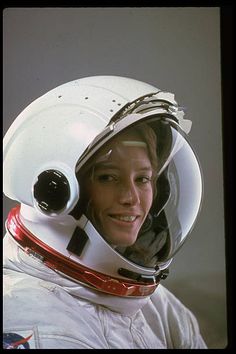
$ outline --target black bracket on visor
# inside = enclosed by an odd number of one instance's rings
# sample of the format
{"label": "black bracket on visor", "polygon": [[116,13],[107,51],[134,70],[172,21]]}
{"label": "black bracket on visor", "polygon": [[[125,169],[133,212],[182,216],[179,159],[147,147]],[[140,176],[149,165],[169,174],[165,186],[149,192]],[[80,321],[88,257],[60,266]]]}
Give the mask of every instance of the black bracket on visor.
{"label": "black bracket on visor", "polygon": [[155,283],[163,279],[167,278],[167,277],[169,273],[169,269],[167,268],[163,270],[162,270],[156,275],[146,275],[138,273],[128,270],[124,268],[119,268],[118,271],[119,274],[125,277],[136,280],[138,282],[151,283]]}

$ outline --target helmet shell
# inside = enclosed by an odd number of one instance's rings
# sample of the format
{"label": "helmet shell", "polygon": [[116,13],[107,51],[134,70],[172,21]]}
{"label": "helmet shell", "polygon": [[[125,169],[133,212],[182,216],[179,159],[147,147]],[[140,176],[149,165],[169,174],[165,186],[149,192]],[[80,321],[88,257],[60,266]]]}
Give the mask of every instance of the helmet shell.
{"label": "helmet shell", "polygon": [[63,175],[69,186],[69,195],[62,208],[51,215],[68,214],[77,203],[79,196],[79,188],[75,173],[75,166],[80,156],[91,142],[107,125],[114,114],[120,110],[124,105],[140,96],[159,91],[153,86],[133,79],[114,76],[95,76],[72,81],[56,87],[34,101],[19,114],[5,135],[3,143],[3,165],[4,171],[3,176],[4,194],[11,199],[16,200],[24,204],[38,208],[38,204],[34,196],[34,186],[37,182],[39,175],[48,170],[57,171]]}

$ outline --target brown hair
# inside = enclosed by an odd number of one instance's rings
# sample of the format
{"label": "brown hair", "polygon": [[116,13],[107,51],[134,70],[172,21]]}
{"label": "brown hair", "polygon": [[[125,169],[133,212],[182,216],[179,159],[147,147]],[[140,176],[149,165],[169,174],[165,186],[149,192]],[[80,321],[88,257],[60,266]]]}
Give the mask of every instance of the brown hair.
{"label": "brown hair", "polygon": [[158,167],[158,160],[157,141],[157,137],[153,130],[149,125],[145,123],[142,123],[136,127],[133,128],[133,130],[138,132],[138,133],[146,144],[147,144],[148,155],[153,169],[153,197],[157,196],[156,195],[156,183]]}

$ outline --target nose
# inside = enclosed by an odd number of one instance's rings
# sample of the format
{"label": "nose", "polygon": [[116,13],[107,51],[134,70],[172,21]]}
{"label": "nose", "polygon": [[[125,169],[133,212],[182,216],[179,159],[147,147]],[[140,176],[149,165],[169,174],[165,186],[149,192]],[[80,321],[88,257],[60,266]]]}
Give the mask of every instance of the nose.
{"label": "nose", "polygon": [[120,204],[127,205],[133,205],[140,204],[140,197],[139,193],[138,188],[132,180],[129,180],[124,182],[120,185],[119,194],[119,200]]}

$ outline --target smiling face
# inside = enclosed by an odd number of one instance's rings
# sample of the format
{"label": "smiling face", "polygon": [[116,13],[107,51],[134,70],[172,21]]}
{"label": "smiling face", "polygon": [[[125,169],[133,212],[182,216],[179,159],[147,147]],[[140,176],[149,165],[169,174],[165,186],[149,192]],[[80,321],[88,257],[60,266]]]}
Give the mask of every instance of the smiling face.
{"label": "smiling face", "polygon": [[152,185],[153,173],[153,169],[149,158],[147,146],[138,133],[124,133],[111,141],[96,157],[94,164],[92,175],[88,180],[86,184],[86,190],[89,195],[88,212],[88,216],[98,230],[111,245],[127,246],[131,245],[135,242],[141,227],[145,220],[151,207],[153,199],[153,189]]}

